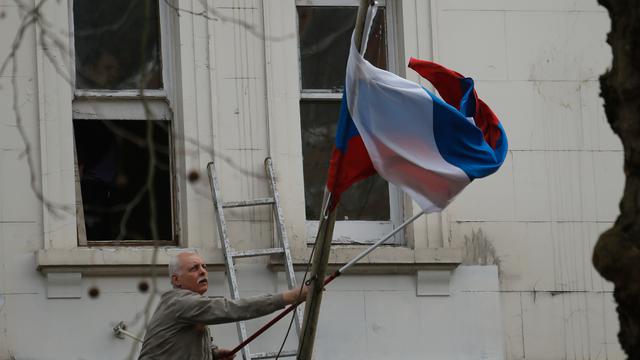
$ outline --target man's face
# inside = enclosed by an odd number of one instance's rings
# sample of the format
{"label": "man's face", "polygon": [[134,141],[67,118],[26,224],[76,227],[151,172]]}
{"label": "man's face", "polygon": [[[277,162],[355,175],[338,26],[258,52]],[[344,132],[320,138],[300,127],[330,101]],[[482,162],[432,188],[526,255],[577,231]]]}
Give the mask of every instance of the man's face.
{"label": "man's face", "polygon": [[102,87],[113,87],[119,85],[116,83],[119,78],[120,74],[119,64],[118,59],[114,56],[108,53],[102,53],[97,62],[92,67],[92,80]]}
{"label": "man's face", "polygon": [[208,274],[206,269],[206,265],[203,260],[199,255],[191,253],[178,254],[178,258],[180,265],[180,270],[178,274],[172,274],[172,280],[174,285],[180,288],[192,291],[202,295],[208,290]]}

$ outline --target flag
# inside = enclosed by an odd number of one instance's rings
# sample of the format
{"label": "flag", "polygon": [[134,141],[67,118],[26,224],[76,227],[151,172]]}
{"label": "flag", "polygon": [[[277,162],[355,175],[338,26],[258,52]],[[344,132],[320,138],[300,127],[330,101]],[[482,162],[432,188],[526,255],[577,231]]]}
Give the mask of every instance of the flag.
{"label": "flag", "polygon": [[475,92],[473,80],[432,62],[411,59],[409,66],[432,83],[442,97],[441,99],[420,85],[373,66],[358,52],[352,41],[347,67],[345,89],[335,145],[331,160],[327,187],[335,200],[352,184],[376,172],[388,181],[398,186],[409,195],[427,212],[441,211],[471,181],[494,173],[504,161],[508,147],[506,135],[497,117]]}
{"label": "flag", "polygon": [[332,193],[332,199],[329,210],[333,210],[337,204],[342,193],[348,189],[351,185],[376,173],[370,158],[362,140],[347,108],[346,92],[342,99],[334,146],[332,152],[328,173],[327,188]]}

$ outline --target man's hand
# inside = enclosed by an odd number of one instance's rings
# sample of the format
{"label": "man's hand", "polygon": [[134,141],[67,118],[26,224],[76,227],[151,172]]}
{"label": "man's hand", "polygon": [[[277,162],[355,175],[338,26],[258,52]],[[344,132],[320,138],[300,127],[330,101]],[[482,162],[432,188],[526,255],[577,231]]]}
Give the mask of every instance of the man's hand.
{"label": "man's hand", "polygon": [[308,290],[308,286],[304,285],[301,287],[289,290],[282,293],[285,303],[290,304],[295,304],[300,303],[305,301],[307,296]]}
{"label": "man's hand", "polygon": [[216,348],[213,352],[214,358],[216,360],[230,360],[234,358],[235,358],[235,354],[231,355],[230,356],[231,350],[229,349]]}

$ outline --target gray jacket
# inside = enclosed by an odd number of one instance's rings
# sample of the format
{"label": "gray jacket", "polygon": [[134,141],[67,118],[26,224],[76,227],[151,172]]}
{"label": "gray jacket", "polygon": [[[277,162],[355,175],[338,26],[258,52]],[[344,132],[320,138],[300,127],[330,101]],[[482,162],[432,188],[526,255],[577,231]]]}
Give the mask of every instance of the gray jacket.
{"label": "gray jacket", "polygon": [[188,290],[180,289],[173,289],[163,294],[156,310],[149,323],[138,360],[191,359],[196,360],[211,360],[212,356],[209,332],[206,325],[225,323],[249,319],[266,315],[284,307],[283,295],[262,295],[235,300],[231,300],[223,298],[209,298]]}

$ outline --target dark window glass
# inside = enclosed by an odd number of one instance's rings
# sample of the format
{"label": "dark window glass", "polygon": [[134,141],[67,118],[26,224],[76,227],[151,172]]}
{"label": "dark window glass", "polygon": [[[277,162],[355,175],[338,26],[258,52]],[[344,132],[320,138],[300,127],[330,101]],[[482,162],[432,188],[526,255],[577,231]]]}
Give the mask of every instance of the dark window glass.
{"label": "dark window glass", "polygon": [[[351,37],[358,9],[354,7],[304,7],[297,7],[299,24],[300,51],[302,72],[302,89],[332,89],[338,91],[344,88],[345,71]],[[387,69],[387,53],[385,17],[385,8],[380,8],[373,23],[365,57],[369,61],[376,66],[383,69]]]}
{"label": "dark window glass", "polygon": [[[87,241],[114,240],[173,240],[171,188],[170,137],[168,130],[169,122],[161,121],[106,120],[74,120],[74,131],[83,205]],[[153,184],[153,191],[151,195],[155,200],[155,219],[151,217],[149,198],[148,183]],[[148,137],[153,139],[154,154],[153,175],[149,176],[150,152]],[[153,238],[151,229],[152,219],[157,224],[158,238]]]}
{"label": "dark window glass", "polygon": [[161,56],[158,0],[148,0],[149,10],[145,10],[145,0],[74,0],[74,28],[76,71],[76,89],[108,89],[115,90],[140,88],[141,80],[147,89],[159,89],[163,87]]}
{"label": "dark window glass", "polygon": [[[327,90],[340,93],[344,87],[345,71],[351,37],[357,13],[357,7],[314,7],[300,6],[298,9],[302,87],[303,91],[320,93]],[[300,102],[305,192],[306,218],[310,220],[318,220],[331,152],[333,147],[340,105],[340,101],[335,99],[315,100],[304,99]],[[378,176],[373,176],[353,186],[343,194],[337,210],[337,219],[342,220],[389,220],[389,198],[387,182]],[[379,9],[371,30],[365,58],[377,67],[387,69],[386,16],[384,7]]]}
{"label": "dark window glass", "polygon": [[[333,147],[337,122],[340,106],[340,102],[314,101],[303,101],[301,105],[303,158],[306,212],[306,218],[310,220],[318,220],[328,168],[330,155]],[[389,220],[389,202],[388,185],[386,181],[376,175],[368,178],[354,185],[343,194],[337,209],[337,220]]]}

